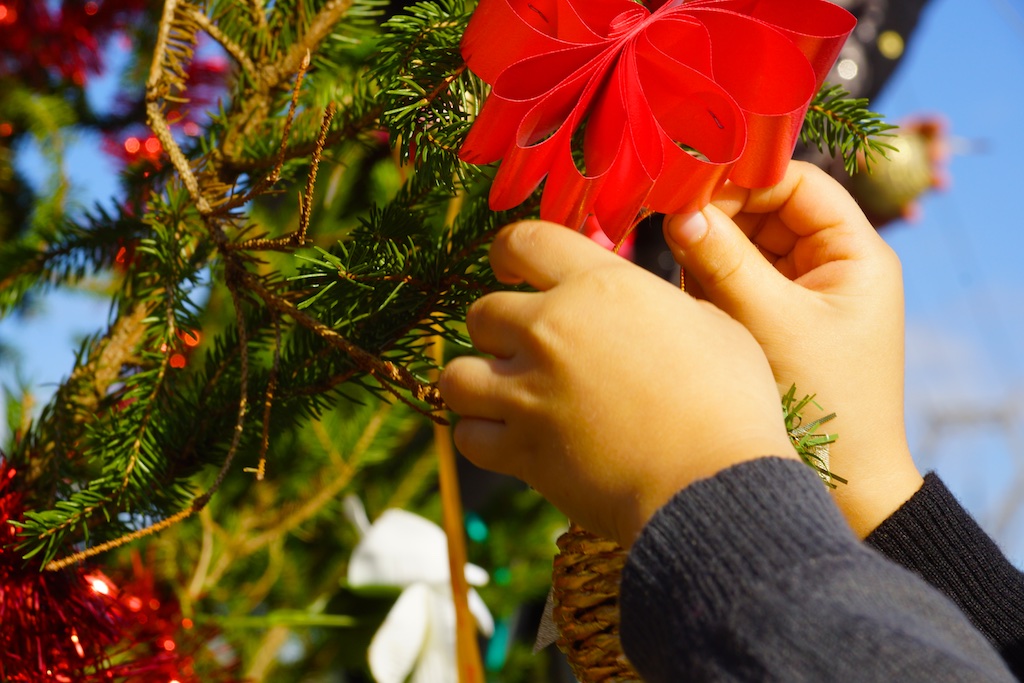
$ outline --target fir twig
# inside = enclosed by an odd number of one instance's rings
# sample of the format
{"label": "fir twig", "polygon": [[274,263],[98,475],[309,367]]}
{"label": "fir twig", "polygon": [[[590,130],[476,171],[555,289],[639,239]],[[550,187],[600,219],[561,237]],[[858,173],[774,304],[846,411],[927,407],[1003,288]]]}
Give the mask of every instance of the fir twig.
{"label": "fir twig", "polygon": [[[285,250],[306,245],[317,174],[330,128],[337,106],[332,102],[327,107],[321,121],[320,131],[313,149],[309,174],[308,173],[304,194],[299,196],[299,206],[300,212],[298,229],[280,238],[269,239],[264,237],[255,238],[239,242],[225,244],[226,248],[237,250]],[[256,194],[254,190],[246,195],[246,201]],[[282,158],[285,150],[283,140],[281,150]],[[273,174],[274,178],[280,169],[280,164]]]}
{"label": "fir twig", "polygon": [[275,314],[274,319],[275,340],[274,347],[273,362],[268,380],[265,394],[263,416],[262,421],[263,427],[257,466],[254,470],[248,468],[244,471],[251,471],[255,473],[257,481],[262,481],[265,477],[267,453],[270,443],[270,418],[274,396],[277,385],[280,366],[281,334],[279,318]]}
{"label": "fir twig", "polygon": [[107,542],[96,545],[58,560],[52,560],[44,566],[44,571],[58,571],[72,565],[134,541],[167,529],[190,516],[196,511],[191,508],[187,508],[156,523],[129,533]]}
{"label": "fir twig", "polygon": [[379,381],[383,388],[396,385],[410,392],[416,400],[422,401],[437,409],[442,409],[444,403],[436,386],[426,384],[415,378],[409,370],[390,361],[385,361],[357,346],[323,323],[302,311],[295,305],[271,292],[251,274],[247,273],[241,276],[247,288],[257,295],[271,308],[290,317],[331,345],[346,353],[359,368]]}
{"label": "fir twig", "polygon": [[483,171],[460,161],[457,151],[486,92],[484,84],[467,69],[458,46],[472,10],[464,0],[442,0],[438,2],[419,2],[407,9],[408,14],[397,15],[384,24],[385,33],[379,44],[381,59],[372,73],[379,83],[385,108],[380,120],[388,129],[402,163],[415,163],[423,177],[451,192],[456,189],[452,180],[461,181]]}
{"label": "fir twig", "polygon": [[279,180],[281,171],[285,161],[289,138],[298,106],[302,83],[310,64],[310,54],[307,52],[299,67],[292,90],[292,94],[288,110],[286,115],[276,158],[272,170],[267,174],[248,191],[221,204],[217,208],[217,214],[227,215],[230,211],[251,201],[256,197],[263,194]]}
{"label": "fir twig", "polygon": [[314,17],[305,33],[291,46],[284,57],[263,66],[261,79],[264,90],[268,92],[277,86],[291,74],[296,72],[306,55],[310,52],[334,30],[336,25],[352,6],[353,0],[328,0]]}
{"label": "fir twig", "polygon": [[868,100],[864,98],[851,98],[849,93],[840,86],[824,84],[812,100],[804,120],[800,135],[801,142],[813,145],[820,151],[828,151],[833,157],[842,156],[845,170],[851,175],[858,170],[858,158],[863,157],[865,165],[868,170],[876,154],[885,157],[887,150],[895,149],[883,140],[895,126],[885,123],[882,116],[868,109]]}
{"label": "fir twig", "polygon": [[[453,163],[456,138],[479,101],[481,85],[466,72],[457,48],[457,34],[469,13],[463,5],[452,17],[440,17],[436,4],[426,25],[410,27],[441,60],[422,70],[395,63],[410,32],[397,31],[373,58],[398,68],[394,96],[380,97],[367,73],[367,40],[355,52],[350,27],[376,11],[375,0],[280,2],[264,12],[269,34],[256,35],[242,3],[165,2],[145,90],[146,115],[171,164],[138,182],[146,198],[112,221],[88,219],[36,242],[0,250],[0,279],[11,284],[0,301],[13,307],[44,278],[59,284],[111,265],[119,246],[130,245],[136,256],[117,266],[115,310],[125,312],[110,340],[97,337],[85,344],[72,376],[19,447],[18,458],[74,453],[74,458],[57,458],[46,510],[32,510],[21,530],[22,550],[51,566],[64,566],[160,530],[205,509],[228,475],[254,420],[248,414],[248,401],[262,399],[262,433],[253,429],[263,473],[275,428],[317,418],[347,386],[391,401],[391,395],[440,423],[443,403],[436,387],[420,379],[420,368],[433,366],[423,348],[428,335],[439,334],[464,345],[460,323],[467,303],[494,285],[482,248],[507,217],[488,212],[477,188],[460,188],[446,211],[439,208],[464,170],[445,172],[445,188],[430,179],[431,163],[423,163],[396,197],[390,187],[374,208],[361,196],[342,214],[344,269],[328,263],[298,277],[305,289],[278,288],[282,271],[238,251],[259,248],[259,242],[228,242],[225,230],[263,220],[282,203],[259,201],[280,179],[302,190],[297,231],[271,242],[287,253],[315,238],[317,176],[326,174],[325,148],[335,144],[373,173],[381,168],[377,117],[408,91],[424,95],[430,119],[420,128],[423,156],[443,155],[442,166]],[[167,111],[186,97],[185,82],[197,30],[224,44],[241,67],[224,109],[213,113],[205,134],[183,142],[172,135]],[[199,330],[198,307],[187,298],[208,279],[222,278],[234,309],[234,323],[200,353],[206,364],[166,370],[183,331]],[[196,497],[190,478],[209,465],[217,468],[214,484]],[[308,63],[289,61],[314,49],[317,79],[302,80]],[[295,65],[301,68],[289,92],[280,87]],[[75,542],[84,542],[88,549],[59,558]],[[352,22],[333,26],[349,10]],[[302,188],[302,156],[309,160]],[[163,304],[168,315],[152,315]],[[333,33],[344,40],[323,40]]]}
{"label": "fir twig", "polygon": [[201,189],[190,163],[174,138],[163,112],[163,101],[174,97],[173,92],[184,90],[186,70],[180,61],[191,57],[190,43],[194,43],[194,33],[190,32],[193,27],[183,22],[177,11],[179,0],[166,0],[158,31],[156,44],[146,87],[146,102],[147,122],[159,141],[193,200],[201,215],[208,215],[211,211],[211,206]]}
{"label": "fir twig", "polygon": [[169,364],[169,354],[159,366],[157,377],[148,396],[142,399],[144,408],[141,422],[131,447],[128,462],[123,474],[121,486],[121,492],[127,491],[131,476],[138,462],[143,445],[149,431],[154,412],[158,405],[157,396],[164,387],[164,382]]}
{"label": "fir twig", "polygon": [[235,311],[236,324],[239,336],[240,378],[240,395],[238,400],[236,420],[230,445],[223,463],[213,483],[205,493],[195,499],[192,506],[197,511],[205,507],[222,484],[235,458],[243,435],[248,402],[249,364],[249,340],[242,305],[242,298],[238,291],[238,280],[235,273],[244,272],[243,266],[229,260],[228,267],[227,284]]}
{"label": "fir twig", "polygon": [[229,55],[239,64],[246,76],[253,78],[256,73],[256,66],[244,49],[228,36],[202,12],[193,7],[188,7],[185,11],[187,15],[193,21],[212,38],[220,44]]}
{"label": "fir twig", "polygon": [[[236,313],[236,322],[239,331],[240,373],[241,394],[238,401],[236,421],[231,443],[223,463],[210,487],[202,494],[194,498],[190,506],[158,522],[122,535],[109,541],[91,547],[61,559],[48,561],[43,568],[48,571],[55,571],[168,528],[197,512],[202,511],[222,484],[238,450],[244,430],[244,423],[247,407],[249,364],[248,345],[241,299],[235,288],[229,285]],[[50,533],[55,533],[90,515],[107,501],[103,501],[99,504],[85,508],[83,513],[52,529]],[[152,412],[152,408],[157,405],[156,397],[151,397],[146,403],[146,414],[142,427],[144,431]],[[133,452],[125,477],[125,485],[137,459],[137,454]],[[141,448],[141,435],[135,444]],[[158,378],[157,387],[162,384]]]}
{"label": "fir twig", "polygon": [[786,428],[794,448],[804,462],[818,473],[827,486],[833,488],[837,487],[834,482],[847,483],[845,479],[833,473],[829,466],[829,446],[839,437],[835,434],[822,434],[816,433],[817,428],[835,418],[835,413],[829,414],[803,425],[804,409],[815,400],[813,395],[808,395],[799,400],[796,399],[796,388],[793,384],[782,399],[782,405]]}
{"label": "fir twig", "polygon": [[336,110],[335,104],[331,101],[326,108],[321,124],[320,130],[312,157],[311,166],[307,179],[304,195],[300,204],[300,214],[298,231],[294,239],[295,244],[302,245],[306,243],[307,236],[314,197],[317,174],[322,156],[327,135]]}
{"label": "fir twig", "polygon": [[120,207],[114,214],[98,205],[75,220],[68,219],[54,227],[31,234],[18,241],[0,243],[0,316],[4,316],[21,306],[29,292],[42,293],[53,287],[69,285],[114,265],[119,247],[137,238],[146,229],[141,220]]}

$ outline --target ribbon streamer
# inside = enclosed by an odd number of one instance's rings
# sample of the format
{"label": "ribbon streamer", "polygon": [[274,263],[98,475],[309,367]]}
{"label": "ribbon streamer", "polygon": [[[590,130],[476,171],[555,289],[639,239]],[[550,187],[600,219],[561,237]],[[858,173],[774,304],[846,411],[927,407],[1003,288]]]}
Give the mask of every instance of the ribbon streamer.
{"label": "ribbon streamer", "polygon": [[545,178],[540,217],[578,229],[591,220],[616,244],[629,233],[642,209],[670,213],[699,210],[728,179],[746,187],[765,187],[779,181],[796,144],[807,107],[856,23],[851,13],[825,0],[678,0],[646,7],[629,0],[481,0],[462,39],[461,50],[469,69],[493,87],[459,154],[468,163],[486,164],[501,160],[489,197],[492,210],[505,210],[524,202]]}

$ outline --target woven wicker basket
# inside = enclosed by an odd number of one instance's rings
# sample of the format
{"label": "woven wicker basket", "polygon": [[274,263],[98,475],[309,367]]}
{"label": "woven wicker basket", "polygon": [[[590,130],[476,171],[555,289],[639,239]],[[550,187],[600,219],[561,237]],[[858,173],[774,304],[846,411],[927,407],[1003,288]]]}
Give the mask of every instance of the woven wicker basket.
{"label": "woven wicker basket", "polygon": [[567,657],[574,674],[583,683],[611,683],[641,680],[624,655],[619,638],[619,617],[618,595],[622,569],[625,563],[627,552],[615,542],[595,536],[574,524],[557,541],[559,552],[554,561],[553,580],[553,620],[560,634],[556,644]]}

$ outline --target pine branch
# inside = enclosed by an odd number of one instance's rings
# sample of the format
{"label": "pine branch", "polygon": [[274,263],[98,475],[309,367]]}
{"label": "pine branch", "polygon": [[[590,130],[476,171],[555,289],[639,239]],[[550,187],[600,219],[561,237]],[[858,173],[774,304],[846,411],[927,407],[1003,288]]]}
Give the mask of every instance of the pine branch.
{"label": "pine branch", "polygon": [[372,211],[348,241],[329,252],[320,249],[320,258],[305,258],[307,266],[296,279],[312,293],[299,306],[334,324],[347,336],[371,351],[388,349],[389,355],[404,364],[427,363],[420,344],[433,334],[441,333],[460,344],[466,343],[453,328],[464,318],[465,308],[480,295],[498,286],[486,264],[486,246],[495,232],[511,218],[507,215],[490,212],[484,199],[471,202],[449,233],[438,222],[439,211],[432,204],[419,211],[407,209],[410,198],[402,194],[392,205]]}
{"label": "pine branch", "polygon": [[[88,463],[99,470],[80,488],[62,485],[55,509],[27,514],[23,535],[30,553],[44,553],[44,563],[53,559],[68,536],[81,534],[88,540],[90,530],[102,517],[106,535],[127,529],[116,513],[127,511],[161,517],[164,508],[177,506],[192,497],[185,488],[165,485],[172,461],[167,457],[168,422],[163,411],[176,400],[170,349],[179,342],[179,331],[198,329],[193,301],[189,300],[207,251],[196,246],[192,231],[181,229],[196,219],[188,204],[169,204],[154,196],[147,217],[152,235],[138,241],[135,269],[123,282],[123,312],[104,343],[94,342],[80,358],[70,379],[62,387],[17,457],[29,460],[42,453]],[[117,382],[125,385],[121,391],[109,391]],[[153,220],[157,215],[166,218],[167,224]]]}
{"label": "pine branch", "polygon": [[[316,49],[323,40],[332,33],[338,23],[353,5],[353,0],[330,0],[316,13],[305,32],[289,47],[285,56],[263,66],[260,73],[261,89],[267,91],[277,87],[299,69],[300,65],[307,54]],[[280,3],[275,3],[274,15],[283,16],[285,20],[290,22],[294,20],[294,15],[285,14]]]}
{"label": "pine branch", "polygon": [[147,92],[156,91],[157,98],[174,97],[185,91],[188,71],[186,65],[193,55],[193,48],[196,42],[195,34],[199,28],[195,21],[197,10],[186,0],[165,0],[149,75],[146,85]]}
{"label": "pine branch", "polygon": [[104,407],[109,394],[121,379],[121,368],[137,359],[144,330],[142,322],[150,314],[147,305],[143,303],[119,316],[104,335],[87,341],[84,345],[72,374],[58,389],[54,397],[38,419],[18,442],[18,450],[8,455],[9,461],[18,463],[25,475],[26,486],[35,492],[36,504],[51,505],[61,482],[74,481],[83,476],[74,459],[68,458],[68,453],[73,453],[85,434],[86,426]]}
{"label": "pine branch", "polygon": [[[246,38],[246,44],[261,60],[254,62],[261,76],[255,80],[241,79],[232,98],[234,109],[215,118],[215,127],[226,131],[222,139],[208,146],[207,158],[221,178],[243,174],[256,178],[287,179],[298,166],[293,160],[308,159],[320,145],[330,148],[343,141],[354,139],[377,127],[376,121],[381,109],[367,79],[363,76],[365,55],[360,46],[369,39],[364,29],[356,29],[356,35],[338,41],[337,26],[328,30],[327,19],[344,17],[344,26],[359,26],[380,14],[381,0],[352,0],[347,3],[329,2],[308,21],[297,20],[293,11],[305,11],[305,3],[276,3],[271,16],[273,24],[289,31],[298,22],[299,32],[287,46],[264,47],[261,42],[269,34],[257,32]],[[300,88],[310,53],[313,57],[313,70],[331,74],[329,83],[334,91],[326,102],[303,102],[297,111],[299,132],[290,143],[291,115],[286,118],[282,131],[281,117],[275,115],[280,106],[281,85],[297,73],[291,101],[297,104],[299,94],[305,101],[311,95]],[[338,103],[340,111],[335,123],[323,137],[312,127],[314,119],[304,110],[309,106],[313,112],[331,103]],[[248,199],[265,191],[267,183],[261,187],[240,188],[234,195]],[[230,9],[238,10],[237,5],[229,4],[220,13],[228,17]],[[264,57],[275,52],[287,52],[285,58]],[[284,36],[271,31],[279,44]]]}
{"label": "pine branch", "polygon": [[54,287],[72,285],[88,276],[97,274],[114,264],[122,247],[129,245],[146,230],[143,222],[119,208],[114,214],[97,205],[92,211],[86,212],[77,220],[65,219],[52,231],[34,231],[17,241],[0,244],[0,317],[7,315],[21,306],[29,292],[42,293]]}
{"label": "pine branch", "polygon": [[[485,244],[507,217],[489,212],[482,200],[472,199],[459,219],[436,209],[451,201],[451,191],[430,181],[427,169],[448,166],[448,177],[459,176],[453,142],[467,113],[462,104],[478,84],[468,80],[455,46],[456,33],[450,20],[436,21],[413,39],[433,44],[453,68],[425,70],[422,87],[438,118],[427,133],[425,157],[448,156],[436,167],[425,161],[413,182],[384,207],[371,210],[337,247],[310,261],[289,288],[281,277],[294,267],[261,263],[253,253],[269,245],[286,254],[318,238],[312,212],[319,199],[315,181],[331,142],[369,149],[369,135],[386,104],[365,74],[366,51],[358,55],[350,42],[334,41],[311,61],[344,65],[343,110],[335,123],[332,104],[322,118],[316,101],[334,102],[334,85],[322,74],[310,84],[298,78],[287,101],[278,89],[256,90],[242,70],[231,106],[217,113],[201,143],[190,148],[176,141],[163,113],[166,103],[180,98],[195,31],[217,32],[259,70],[266,66],[260,41],[244,27],[226,27],[219,20],[231,10],[226,3],[212,3],[214,21],[183,0],[166,3],[147,87],[147,114],[171,162],[166,171],[150,176],[144,218],[136,223],[136,253],[114,302],[120,310],[134,311],[123,353],[113,353],[116,343],[94,339],[45,419],[24,442],[56,453],[58,441],[46,429],[62,425],[79,471],[57,487],[53,509],[33,511],[22,530],[23,551],[43,558],[52,569],[166,528],[204,508],[231,473],[234,458],[251,446],[263,464],[273,436],[317,418],[340,396],[366,391],[389,400],[397,398],[427,415],[442,405],[437,389],[422,379],[422,369],[434,366],[426,351],[427,340],[438,333],[465,345],[461,324],[467,304],[496,284],[486,265]],[[310,15],[305,0],[276,2],[267,22],[281,30],[271,38],[287,58],[278,64],[284,74],[301,41],[320,41],[339,30],[321,23],[346,8],[357,31],[369,31],[366,23],[379,1],[329,2]],[[190,296],[207,270],[216,290],[229,293],[236,321],[211,343],[205,371],[171,369],[168,358],[181,333],[199,329],[199,310]],[[245,239],[238,226],[257,227],[245,216],[279,187],[291,187],[306,180],[298,212],[298,228],[278,239]],[[49,263],[75,259],[101,244],[101,229],[68,244],[65,251],[42,255],[27,272],[14,271],[28,292]],[[235,162],[258,158],[269,174],[248,173]],[[281,23],[289,8],[299,10],[295,36]],[[196,474],[211,465],[216,473],[205,487],[196,486]],[[55,560],[72,543],[83,541],[87,549]],[[402,66],[403,87],[411,87],[413,72]],[[79,393],[103,385],[106,390],[83,397]],[[222,151],[233,138],[237,156]],[[404,53],[393,40],[391,58]],[[95,268],[109,265],[97,254]],[[254,400],[263,410],[249,413]]]}
{"label": "pine branch", "polygon": [[794,384],[782,398],[782,405],[786,428],[793,446],[797,453],[804,462],[817,472],[827,486],[836,488],[835,482],[846,484],[847,480],[833,473],[829,467],[829,446],[839,438],[836,434],[817,434],[817,428],[837,417],[834,412],[805,424],[803,422],[805,408],[814,402],[814,395],[808,395],[799,400],[796,399],[796,388]]}
{"label": "pine branch", "polygon": [[256,65],[243,48],[224,32],[203,13],[193,7],[188,7],[183,11],[195,25],[204,31],[220,44],[242,69],[246,78],[253,79],[256,74]]}
{"label": "pine branch", "polygon": [[385,388],[395,385],[410,392],[415,400],[426,402],[435,408],[443,407],[443,402],[437,389],[418,380],[408,369],[391,361],[383,360],[361,348],[315,318],[305,313],[286,299],[276,296],[252,275],[244,274],[241,278],[247,288],[261,298],[271,309],[288,316],[326,342],[348,355],[360,370],[372,376]]}
{"label": "pine branch", "polygon": [[383,25],[384,33],[378,45],[379,59],[372,73],[380,84],[385,110],[380,120],[387,128],[403,162],[415,162],[418,171],[450,192],[455,192],[455,182],[465,183],[468,177],[480,177],[483,172],[477,167],[463,163],[457,158],[458,149],[487,93],[485,84],[467,70],[459,49],[459,43],[473,9],[463,0],[442,0],[438,2],[420,2],[406,9],[408,14],[398,14]]}
{"label": "pine branch", "polygon": [[203,216],[211,212],[210,203],[201,190],[192,167],[172,133],[164,114],[164,102],[169,101],[185,101],[177,94],[185,90],[187,75],[185,63],[192,58],[192,47],[195,43],[195,34],[199,27],[194,18],[197,12],[186,0],[166,0],[158,31],[158,35],[146,88],[146,102],[147,122],[161,144],[199,211]]}
{"label": "pine branch", "polygon": [[130,388],[119,394],[117,404],[107,402],[103,416],[87,424],[77,445],[77,457],[102,464],[101,472],[89,480],[85,486],[60,498],[52,510],[26,512],[21,534],[26,558],[42,552],[42,563],[47,566],[61,550],[67,537],[81,533],[88,542],[91,528],[102,518],[103,536],[108,537],[129,533],[130,529],[117,513],[130,512],[136,515],[162,517],[165,508],[179,508],[193,497],[185,487],[168,484],[168,466],[171,461],[164,452],[169,438],[162,413],[173,404],[174,389],[169,381],[169,354],[143,353],[143,362],[150,367],[132,375]]}
{"label": "pine branch", "polygon": [[885,123],[880,115],[868,110],[868,100],[863,98],[850,98],[850,94],[838,85],[824,84],[812,101],[806,115],[800,135],[801,141],[809,145],[813,145],[820,151],[828,151],[833,157],[842,156],[845,170],[851,175],[858,170],[858,158],[863,158],[868,170],[876,154],[884,157],[887,151],[895,149],[883,140],[895,126]]}

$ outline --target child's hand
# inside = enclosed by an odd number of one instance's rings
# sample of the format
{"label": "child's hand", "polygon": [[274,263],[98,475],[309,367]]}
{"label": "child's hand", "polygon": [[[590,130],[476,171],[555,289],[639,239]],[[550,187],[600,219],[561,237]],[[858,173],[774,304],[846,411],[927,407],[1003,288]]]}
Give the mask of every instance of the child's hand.
{"label": "child's hand", "polygon": [[923,482],[912,461],[906,442],[903,407],[904,373],[904,317],[901,269],[898,259],[864,217],[856,203],[836,181],[812,165],[794,161],[782,182],[774,188],[748,191],[729,184],[702,213],[666,218],[665,237],[688,276],[687,289],[699,293],[747,327],[761,345],[782,392],[795,382],[799,392],[815,393],[822,408],[839,416],[826,427],[840,436],[831,449],[831,469],[850,482],[835,489],[835,498],[854,530],[863,538],[916,492]]}
{"label": "child's hand", "polygon": [[513,475],[527,482],[578,523],[628,547],[652,513],[686,485],[739,462],[766,455],[795,457],[784,429],[777,390],[768,363],[750,333],[725,314],[562,226],[528,221],[508,227],[497,236],[489,254],[495,273],[505,283],[527,282],[540,292],[496,292],[479,299],[469,310],[466,323],[476,348],[494,358],[464,357],[453,360],[441,375],[440,388],[447,405],[462,416],[453,435],[460,451],[479,466]]}

